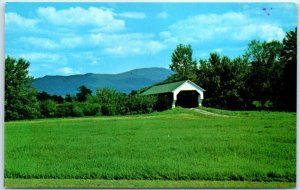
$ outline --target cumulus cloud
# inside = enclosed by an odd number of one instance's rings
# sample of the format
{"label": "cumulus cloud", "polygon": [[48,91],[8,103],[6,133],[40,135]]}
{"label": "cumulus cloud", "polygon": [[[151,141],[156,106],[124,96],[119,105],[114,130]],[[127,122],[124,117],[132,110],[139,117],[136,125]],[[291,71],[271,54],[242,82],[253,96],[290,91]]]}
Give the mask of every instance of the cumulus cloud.
{"label": "cumulus cloud", "polygon": [[203,58],[207,58],[208,54],[209,53],[203,52],[201,54],[200,52],[200,57]]}
{"label": "cumulus cloud", "polygon": [[95,44],[107,44],[105,45],[121,43],[129,41],[138,40],[147,40],[155,38],[153,34],[145,33],[132,33],[114,34],[102,33],[98,33],[96,34],[91,34],[90,37]]}
{"label": "cumulus cloud", "polygon": [[171,32],[167,31],[164,31],[160,32],[159,36],[163,38],[170,38],[172,36]]}
{"label": "cumulus cloud", "polygon": [[168,13],[164,11],[159,13],[156,15],[157,18],[162,19],[167,19],[168,17]]}
{"label": "cumulus cloud", "polygon": [[127,41],[127,43],[119,44],[118,45],[106,48],[105,51],[110,54],[119,55],[137,55],[150,54],[154,54],[164,49],[165,47],[163,44],[157,41],[149,40],[151,41],[134,40],[136,41]]}
{"label": "cumulus cloud", "polygon": [[42,53],[36,52],[33,52],[29,53],[23,53],[16,55],[19,57],[21,57],[25,59],[31,61],[29,62],[34,61],[52,62],[55,63],[55,62],[60,61],[60,63],[63,59],[61,55],[52,53]]}
{"label": "cumulus cloud", "polygon": [[162,43],[160,41],[154,40],[154,35],[152,34],[135,33],[127,34],[111,34],[100,33],[96,34],[92,34],[90,37],[90,42],[91,40],[94,44],[94,45],[103,47],[106,53],[116,55],[136,55],[153,54],[157,53],[166,48],[166,46]]}
{"label": "cumulus cloud", "polygon": [[20,39],[22,42],[27,44],[33,46],[40,48],[47,49],[55,49],[59,47],[59,44],[52,40],[46,38],[32,37],[21,37]]}
{"label": "cumulus cloud", "polygon": [[214,52],[220,53],[224,50],[222,48],[217,48],[212,51]]}
{"label": "cumulus cloud", "polygon": [[12,12],[7,12],[9,13],[5,13],[5,23],[6,27],[17,27],[19,30],[20,28],[27,29],[35,29],[35,28],[39,21],[36,19],[32,19],[23,17],[16,13]]}
{"label": "cumulus cloud", "polygon": [[39,7],[37,11],[38,15],[42,18],[46,20],[55,25],[66,26],[91,26],[98,27],[98,30],[105,31],[116,31],[124,29],[125,25],[124,21],[114,17],[114,13],[111,10],[102,8],[92,7],[85,9],[81,7],[72,7],[67,9],[57,10],[53,7]]}
{"label": "cumulus cloud", "polygon": [[176,37],[178,36],[176,36],[169,31],[163,31],[159,33],[159,35],[163,40],[165,43],[178,43],[179,41],[180,40]]}
{"label": "cumulus cloud", "polygon": [[[128,55],[126,56],[138,55],[155,54],[165,49],[166,45],[155,38],[154,34],[145,33],[125,33],[121,34],[113,33],[99,33],[95,34],[86,35],[78,36],[64,36],[56,39],[56,41],[45,38],[31,37],[21,37],[20,41],[30,45],[32,49],[38,50],[42,49],[47,50],[71,51],[73,49],[91,48],[95,51],[113,55]],[[43,59],[52,60],[54,61],[58,59],[57,55],[51,54],[32,53],[30,54],[26,54],[26,57],[34,60]],[[94,65],[99,63],[99,60],[96,59],[89,54],[83,55],[89,58],[89,63],[92,63]]]}
{"label": "cumulus cloud", "polygon": [[238,12],[228,12],[230,13],[218,14],[202,14],[190,17],[186,19],[177,22],[169,27],[169,31],[165,31],[160,33],[160,37],[162,37],[165,42],[176,43],[205,43],[211,40],[224,40],[247,41],[252,39],[269,40],[280,40],[284,37],[284,33],[282,28],[274,23],[268,23],[264,21],[257,19],[255,20],[250,18],[246,15],[242,13]]}
{"label": "cumulus cloud", "polygon": [[281,28],[278,26],[266,23],[267,24],[262,24],[258,25],[254,24],[250,24],[239,28],[241,29],[233,33],[233,38],[236,40],[250,40],[260,35],[260,38],[267,41],[277,40],[281,40],[284,38],[285,34],[285,33],[282,28]]}
{"label": "cumulus cloud", "polygon": [[[92,66],[95,65],[97,65],[101,63],[101,61],[102,57],[100,55],[99,57],[99,52],[95,51],[81,51],[75,54],[72,54],[70,55],[72,59],[73,60],[77,60],[78,62],[85,63]],[[79,60],[81,61],[78,61]]]}
{"label": "cumulus cloud", "polygon": [[124,18],[137,19],[142,19],[146,18],[146,15],[144,13],[140,12],[124,12],[117,15]]}
{"label": "cumulus cloud", "polygon": [[26,46],[30,46],[32,48],[30,49],[37,48],[41,48],[47,50],[66,49],[76,48],[81,45],[83,45],[84,40],[83,39],[82,37],[78,37],[74,36],[76,37],[68,37],[56,38],[56,40],[52,40],[47,38],[33,37],[22,37],[20,38],[20,42],[24,43]]}
{"label": "cumulus cloud", "polygon": [[63,67],[58,69],[55,71],[63,75],[66,75],[79,74],[80,72],[76,70],[71,69],[73,68],[67,67]]}
{"label": "cumulus cloud", "polygon": [[105,41],[105,37],[104,34],[100,33],[96,33],[98,34],[91,34],[89,38],[90,38],[90,40],[92,43],[97,45]]}
{"label": "cumulus cloud", "polygon": [[61,47],[68,48],[75,48],[81,45],[82,43],[83,45],[83,39],[80,37],[63,37],[60,41]]}

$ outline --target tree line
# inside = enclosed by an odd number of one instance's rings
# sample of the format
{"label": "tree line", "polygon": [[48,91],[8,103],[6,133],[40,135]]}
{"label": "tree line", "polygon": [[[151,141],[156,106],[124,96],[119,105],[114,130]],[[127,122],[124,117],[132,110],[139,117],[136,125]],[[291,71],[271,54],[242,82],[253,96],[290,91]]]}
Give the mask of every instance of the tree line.
{"label": "tree line", "polygon": [[232,59],[225,55],[221,55],[217,53],[211,53],[208,59],[201,59],[197,62],[192,56],[193,51],[191,45],[178,45],[172,54],[172,62],[170,67],[175,73],[162,83],[165,83],[189,79],[205,89],[205,98],[203,102],[204,106],[233,110],[258,109],[280,110],[287,111],[296,111],[296,96],[297,62],[297,27],[293,31],[287,32],[285,37],[282,42],[276,41],[260,41],[254,40],[250,42],[244,54]]}
{"label": "tree line", "polygon": [[95,115],[118,115],[135,114],[150,113],[155,109],[157,96],[140,96],[134,91],[129,94],[121,93],[109,88],[103,88],[97,89],[95,95],[92,94],[92,91],[83,85],[78,87],[76,95],[74,96],[68,94],[64,97],[56,95],[51,95],[45,92],[38,92],[32,85],[33,78],[27,74],[30,63],[22,58],[16,59],[8,56],[5,60],[5,121],[16,120],[43,118],[66,117],[97,116]]}
{"label": "tree line", "polygon": [[[39,98],[42,93],[38,93],[37,99],[40,105],[40,114],[42,114],[37,117],[45,118],[58,117],[77,117],[88,116],[111,115],[121,115],[136,114],[151,113],[154,107],[156,100],[155,96],[140,96],[138,95],[121,93],[109,88],[101,88],[96,90],[96,95],[92,95],[92,91],[83,85],[78,88],[78,92],[75,96],[67,95],[58,102],[56,96],[46,95],[50,98],[42,99]],[[48,93],[42,92],[44,94]]]}

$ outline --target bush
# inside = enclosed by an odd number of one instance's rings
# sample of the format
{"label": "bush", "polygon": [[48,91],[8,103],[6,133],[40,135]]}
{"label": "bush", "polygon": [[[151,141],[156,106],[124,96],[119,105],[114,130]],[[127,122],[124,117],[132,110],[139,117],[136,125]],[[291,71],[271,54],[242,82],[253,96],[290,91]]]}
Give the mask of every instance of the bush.
{"label": "bush", "polygon": [[155,106],[157,101],[157,96],[146,96],[136,95],[131,98],[135,99],[135,104],[132,105],[137,107],[136,108],[136,109],[132,111],[137,111],[139,113],[149,113],[153,111],[154,111]]}
{"label": "bush", "polygon": [[111,106],[106,105],[102,105],[101,108],[101,114],[104,115],[115,115],[115,111],[113,110]]}
{"label": "bush", "polygon": [[85,116],[108,115],[117,115],[134,114],[138,114],[149,113],[155,110],[155,106],[157,101],[157,96],[144,96],[136,94],[130,94],[120,93],[108,88],[98,89],[95,97],[90,94],[85,102],[81,102],[73,101],[71,102],[65,101],[59,104],[51,99],[45,100],[41,102],[41,112],[43,117],[80,117]]}
{"label": "bush", "polygon": [[135,114],[148,113],[152,112],[156,101],[156,98],[153,96],[149,96],[133,95],[129,95],[126,102],[125,103],[124,107],[126,108],[126,114]]}
{"label": "bush", "polygon": [[75,103],[73,103],[72,110],[72,116],[79,117],[85,116],[84,115],[84,113],[82,108],[79,104]]}
{"label": "bush", "polygon": [[99,103],[95,103],[85,102],[86,103],[82,104],[83,112],[85,116],[93,116],[100,115],[100,107]]}
{"label": "bush", "polygon": [[64,103],[58,105],[57,108],[57,116],[60,117],[68,117],[72,115],[72,103],[68,102],[64,102]]}
{"label": "bush", "polygon": [[55,117],[57,114],[57,105],[54,101],[49,99],[45,101],[40,104],[40,108],[42,116],[48,118]]}
{"label": "bush", "polygon": [[97,89],[97,98],[98,102],[101,106],[101,113],[104,115],[115,115],[134,114],[149,113],[153,111],[157,98],[156,96],[144,96],[136,94],[132,94],[128,95],[123,93],[116,92],[115,90],[114,90],[106,88],[102,89]]}

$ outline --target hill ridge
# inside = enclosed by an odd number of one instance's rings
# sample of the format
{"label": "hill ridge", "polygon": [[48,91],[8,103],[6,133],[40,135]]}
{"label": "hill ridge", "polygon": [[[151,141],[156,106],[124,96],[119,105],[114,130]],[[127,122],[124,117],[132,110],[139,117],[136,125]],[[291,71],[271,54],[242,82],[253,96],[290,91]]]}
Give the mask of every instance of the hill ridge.
{"label": "hill ridge", "polygon": [[71,75],[67,76],[59,75],[47,75],[34,79],[33,86],[38,89],[39,92],[44,91],[50,94],[63,95],[69,94],[73,95],[77,93],[77,89],[80,85],[84,85],[91,89],[95,93],[97,88],[102,88],[106,87],[114,89],[121,92],[128,93],[134,90],[138,90],[145,87],[149,86],[164,80],[173,73],[170,69],[159,67],[151,67],[147,68],[139,68],[115,74],[110,74],[90,73]]}
{"label": "hill ridge", "polygon": [[76,76],[92,75],[117,75],[127,73],[134,71],[152,69],[163,69],[170,70],[170,69],[162,67],[149,67],[145,68],[138,68],[122,72],[116,73],[87,73],[81,74],[65,75],[47,75],[40,77],[34,78],[37,79],[38,79],[46,77],[61,77]]}

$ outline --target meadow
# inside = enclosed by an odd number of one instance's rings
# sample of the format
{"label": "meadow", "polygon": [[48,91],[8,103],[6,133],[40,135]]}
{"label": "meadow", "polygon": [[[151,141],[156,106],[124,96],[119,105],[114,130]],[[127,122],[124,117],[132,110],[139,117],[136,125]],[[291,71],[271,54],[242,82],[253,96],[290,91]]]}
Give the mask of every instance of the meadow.
{"label": "meadow", "polygon": [[[221,115],[208,115],[187,109],[178,108],[171,110],[142,115],[128,116],[117,116],[52,119],[43,119],[28,121],[5,122],[5,162],[4,171],[6,187],[14,187],[14,180],[36,180],[40,179],[63,180],[96,180],[119,181],[125,180],[156,181],[190,181],[196,185],[190,187],[199,187],[201,183],[197,185],[196,181],[211,181],[262,182],[266,183],[279,182],[284,183],[283,187],[290,187],[295,185],[296,177],[296,112],[238,111],[229,111],[210,109],[204,109]],[[143,187],[164,187],[164,185],[150,186],[146,183]],[[31,187],[30,183],[20,187]],[[126,183],[121,187],[126,187],[131,183]],[[257,185],[251,187],[266,187]],[[245,185],[239,187],[250,187]],[[173,187],[182,187],[174,185]]]}

